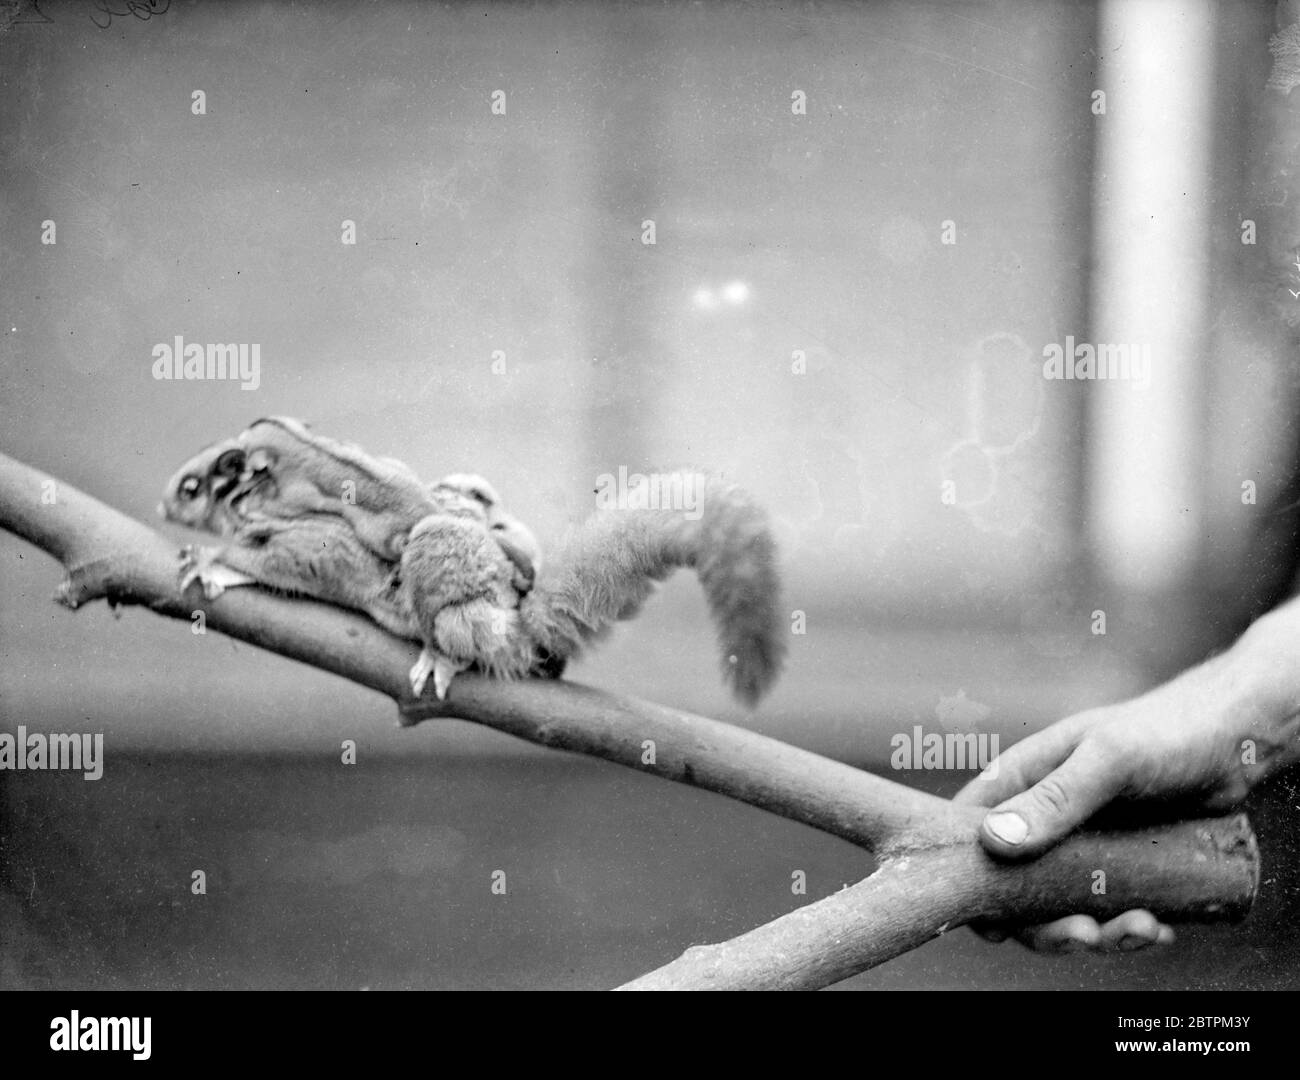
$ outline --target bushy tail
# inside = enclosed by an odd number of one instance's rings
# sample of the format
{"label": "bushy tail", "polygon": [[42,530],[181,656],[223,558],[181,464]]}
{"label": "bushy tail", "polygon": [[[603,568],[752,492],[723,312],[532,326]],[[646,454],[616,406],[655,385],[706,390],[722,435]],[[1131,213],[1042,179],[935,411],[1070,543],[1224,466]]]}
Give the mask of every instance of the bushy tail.
{"label": "bushy tail", "polygon": [[775,682],[785,652],[784,624],[779,605],[780,587],[774,540],[764,512],[743,489],[701,474],[679,473],[657,478],[662,492],[695,493],[671,509],[603,509],[581,526],[559,554],[546,565],[518,611],[523,632],[534,648],[534,668],[555,672],[590,643],[601,639],[613,622],[633,617],[659,581],[679,567],[694,567],[706,594],[722,647],[724,677],[738,698],[752,707]]}

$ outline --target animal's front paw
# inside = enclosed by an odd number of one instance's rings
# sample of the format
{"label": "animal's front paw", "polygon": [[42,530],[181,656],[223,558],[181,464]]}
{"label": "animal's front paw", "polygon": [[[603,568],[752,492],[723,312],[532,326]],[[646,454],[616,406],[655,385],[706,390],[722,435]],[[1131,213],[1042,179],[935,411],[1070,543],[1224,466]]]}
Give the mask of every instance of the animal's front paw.
{"label": "animal's front paw", "polygon": [[254,579],[245,574],[219,562],[221,553],[220,549],[201,546],[187,545],[180,553],[182,563],[180,573],[179,589],[183,592],[196,581],[201,583],[206,600],[215,600],[228,588],[255,583]]}

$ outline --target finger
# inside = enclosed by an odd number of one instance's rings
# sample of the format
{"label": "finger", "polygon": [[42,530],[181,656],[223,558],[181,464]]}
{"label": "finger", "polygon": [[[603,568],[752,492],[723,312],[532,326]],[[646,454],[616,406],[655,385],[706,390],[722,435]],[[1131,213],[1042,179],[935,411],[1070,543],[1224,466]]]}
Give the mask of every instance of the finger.
{"label": "finger", "polygon": [[953,801],[965,805],[993,807],[1026,790],[1060,765],[1078,745],[1090,723],[1088,714],[1076,714],[1031,735],[1017,743],[1001,754],[954,796]]}
{"label": "finger", "polygon": [[1127,778],[1120,763],[1115,761],[1111,752],[1098,741],[1085,739],[1062,764],[1027,790],[1001,803],[986,815],[981,827],[980,840],[990,853],[1005,858],[1024,858],[1038,855],[1056,843],[1111,800],[1124,788]]}
{"label": "finger", "polygon": [[999,943],[1011,937],[1034,951],[1065,953],[1077,951],[1110,952],[1136,951],[1153,945],[1166,946],[1177,941],[1173,927],[1159,922],[1151,913],[1137,908],[1100,925],[1090,916],[1079,915],[1067,917],[1050,923],[1014,928],[1001,924],[971,924],[971,930],[992,943]]}
{"label": "finger", "polygon": [[1068,939],[1083,947],[1101,951],[1133,951],[1152,945],[1167,946],[1177,941],[1174,929],[1143,909],[1136,909],[1099,925],[1099,933],[1094,938],[1088,916],[1068,917],[1051,923],[1017,927],[1009,924],[982,922],[968,923],[969,929],[985,940],[995,944],[1014,938],[1032,949],[1038,943],[1053,951],[1060,951],[1058,947]]}
{"label": "finger", "polygon": [[1017,929],[1013,935],[1018,942],[1035,951],[1061,953],[1095,950],[1102,940],[1102,929],[1094,918],[1084,915],[1074,915],[1048,923]]}
{"label": "finger", "polygon": [[1101,951],[1134,951],[1154,945],[1172,943],[1174,937],[1172,928],[1162,924],[1152,913],[1144,909],[1136,909],[1124,913],[1102,925],[1100,945]]}

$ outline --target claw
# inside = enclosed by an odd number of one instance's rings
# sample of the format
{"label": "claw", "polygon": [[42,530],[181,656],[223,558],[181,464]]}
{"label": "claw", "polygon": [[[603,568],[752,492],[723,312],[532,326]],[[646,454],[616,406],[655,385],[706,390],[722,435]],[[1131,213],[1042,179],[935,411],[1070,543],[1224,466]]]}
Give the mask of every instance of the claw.
{"label": "claw", "polygon": [[426,645],[409,674],[412,691],[416,697],[420,697],[427,682],[429,675],[433,674],[435,694],[440,701],[445,699],[453,677],[470,666],[469,662],[459,663],[449,658]]}
{"label": "claw", "polygon": [[458,664],[446,657],[439,656],[434,668],[435,694],[439,700],[445,699],[452,680],[455,675],[469,667],[468,663]]}
{"label": "claw", "polygon": [[427,646],[422,651],[415,665],[410,669],[409,677],[413,693],[417,698],[421,696],[429,675],[435,670],[436,656]]}
{"label": "claw", "polygon": [[179,588],[182,593],[188,590],[189,586],[202,577],[197,567],[193,566],[182,567],[182,573],[179,580]]}
{"label": "claw", "polygon": [[526,595],[533,587],[540,560],[534,559],[533,555],[518,544],[508,535],[503,526],[497,526],[492,535],[497,544],[513,565],[512,585],[521,596]]}
{"label": "claw", "polygon": [[221,553],[218,549],[188,545],[181,550],[182,566],[179,588],[183,592],[196,582],[201,583],[205,599],[215,600],[228,588],[255,583],[255,579],[217,561]]}

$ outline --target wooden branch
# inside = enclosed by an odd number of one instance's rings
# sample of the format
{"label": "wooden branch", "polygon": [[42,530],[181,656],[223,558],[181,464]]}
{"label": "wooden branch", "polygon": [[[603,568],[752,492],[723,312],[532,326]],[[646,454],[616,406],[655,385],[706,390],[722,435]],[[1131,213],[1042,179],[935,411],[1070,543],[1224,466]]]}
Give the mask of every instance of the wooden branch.
{"label": "wooden branch", "polygon": [[[976,918],[1037,923],[1084,911],[1102,920],[1144,906],[1163,919],[1212,921],[1245,917],[1258,885],[1258,854],[1253,833],[1244,813],[1155,834],[1080,832],[1032,863],[1015,866],[993,863],[971,839],[887,857],[872,875],[860,883],[724,943],[689,949],[677,960],[620,988],[628,990],[700,989],[813,989],[826,986],[878,965]],[[1105,872],[1105,894],[1094,894],[1098,871]],[[1164,907],[1161,900],[1178,896],[1176,912]]]}
{"label": "wooden branch", "polygon": [[[982,814],[766,737],[709,719],[563,682],[504,682],[465,674],[455,679],[447,702],[412,699],[406,674],[419,651],[359,615],[313,601],[283,598],[255,588],[238,588],[209,603],[197,585],[181,595],[176,543],[63,483],[0,454],[0,525],[61,559],[69,574],[55,597],[72,609],[102,596],[112,603],[140,603],[160,614],[187,620],[203,610],[208,627],[350,679],[394,698],[404,724],[441,716],[467,719],[549,747],[589,754],[747,802],[859,844],[883,860],[872,878],[722,945],[696,950],[631,985],[638,988],[673,986],[817,987],[861,971],[973,918],[1035,921],[1080,910],[1102,917],[1133,907],[1148,907],[1169,920],[1239,918],[1250,908],[1258,883],[1258,852],[1244,815],[1107,834],[1078,833],[1042,859],[1018,867],[993,863],[975,839]],[[646,740],[654,741],[655,765],[642,765]],[[1106,892],[1093,893],[1098,870],[1106,874]]]}
{"label": "wooden branch", "polygon": [[[232,588],[215,601],[206,601],[197,585],[180,595],[178,544],[75,489],[0,454],[0,525],[40,546],[63,561],[69,572],[55,599],[73,608],[102,597],[119,604],[138,603],[167,616],[189,620],[196,611],[204,611],[207,627],[342,676],[392,697],[405,725],[429,718],[454,717],[480,723],[545,746],[593,755],[751,803],[879,852],[896,835],[933,843],[968,832],[970,813],[943,800],[740,728],[665,707],[619,697],[569,682],[534,680],[510,683],[466,673],[455,678],[447,701],[412,698],[407,675],[419,652],[417,645],[395,638],[361,615],[310,600],[277,596],[256,588]],[[656,766],[642,766],[646,739],[656,741]],[[43,505],[39,493],[50,484],[57,493],[57,505]]]}

